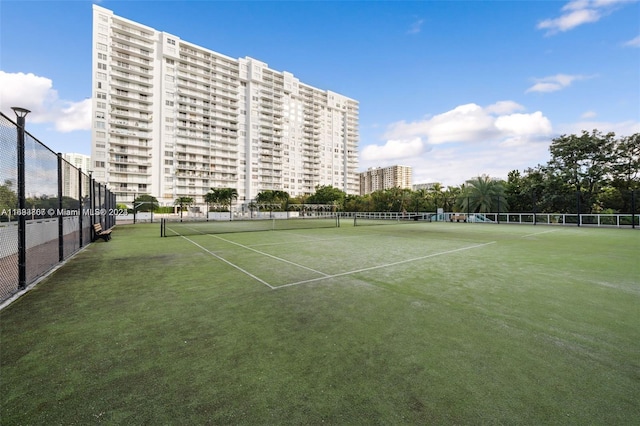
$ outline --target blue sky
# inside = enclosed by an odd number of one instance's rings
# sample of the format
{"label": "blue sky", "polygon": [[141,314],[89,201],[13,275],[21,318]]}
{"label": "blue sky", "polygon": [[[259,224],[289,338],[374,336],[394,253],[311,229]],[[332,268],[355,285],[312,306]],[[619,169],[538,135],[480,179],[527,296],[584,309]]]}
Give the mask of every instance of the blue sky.
{"label": "blue sky", "polygon": [[[360,170],[397,164],[413,166],[414,183],[438,182],[454,186],[481,174],[504,178],[511,169],[523,170],[549,161],[548,147],[555,136],[596,129],[625,136],[640,132],[640,1],[597,0],[555,1],[279,1],[228,2],[216,1],[105,1],[95,2],[119,15],[234,58],[249,56],[265,62],[274,70],[291,72],[302,81],[320,89],[329,89],[360,101]],[[91,44],[92,1],[0,1],[0,110],[13,119],[11,105],[25,106],[33,111],[27,118],[27,130],[57,152],[90,153]]]}

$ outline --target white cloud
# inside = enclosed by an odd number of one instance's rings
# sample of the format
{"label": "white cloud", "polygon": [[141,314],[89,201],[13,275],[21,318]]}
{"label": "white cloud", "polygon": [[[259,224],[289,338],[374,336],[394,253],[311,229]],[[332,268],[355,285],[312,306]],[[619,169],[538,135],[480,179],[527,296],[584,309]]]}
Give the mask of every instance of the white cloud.
{"label": "white cloud", "polygon": [[542,112],[538,111],[531,114],[523,114],[519,113],[508,115],[500,116],[496,118],[495,123],[496,128],[506,135],[522,136],[537,135],[549,135],[552,131],[552,127],[550,122],[547,118],[543,116]]}
{"label": "white cloud", "polygon": [[363,148],[361,155],[369,160],[373,161],[394,160],[408,158],[422,154],[424,150],[424,146],[420,137],[413,138],[400,140],[388,140],[383,146],[374,145],[370,145]]}
{"label": "white cloud", "polygon": [[628,4],[637,0],[573,0],[562,7],[560,16],[556,18],[546,19],[538,23],[537,29],[547,30],[547,35],[551,35],[560,32],[565,32],[584,24],[591,23],[599,21],[602,17],[607,15],[614,11],[617,7],[624,4]]}
{"label": "white cloud", "polygon": [[582,119],[586,119],[595,118],[597,115],[598,114],[594,111],[585,111],[581,116]]}
{"label": "white cloud", "polygon": [[488,113],[503,114],[507,114],[512,112],[526,110],[523,106],[515,102],[511,101],[499,101],[494,104],[488,106],[483,109]]}
{"label": "white cloud", "polygon": [[536,92],[548,93],[557,91],[565,88],[572,84],[575,81],[587,79],[592,77],[580,75],[557,74],[557,75],[533,79],[537,82],[525,91],[525,93]]}
{"label": "white cloud", "polygon": [[640,35],[624,43],[624,46],[631,47],[640,47]]}
{"label": "white cloud", "polygon": [[53,123],[57,131],[68,132],[79,130],[87,130],[91,128],[91,100],[87,99],[76,102],[59,99],[58,93],[53,87],[52,81],[45,77],[37,76],[31,73],[7,73],[0,70],[0,109],[8,116],[13,118],[12,106],[19,106],[31,110],[28,120],[33,123]]}
{"label": "white cloud", "polygon": [[419,19],[414,22],[411,25],[408,31],[407,30],[407,34],[417,34],[421,32],[422,26],[424,23],[424,19]]}
{"label": "white cloud", "polygon": [[402,158],[402,163],[413,167],[414,183],[440,182],[446,185],[458,185],[470,178],[483,174],[504,178],[510,170],[537,166],[541,162],[545,162],[552,129],[549,119],[539,111],[532,113],[521,113],[525,108],[514,101],[501,101],[485,107],[472,103],[459,106],[448,111],[413,122],[402,121],[390,124],[384,136],[387,140],[384,144],[365,146],[361,152],[360,165],[365,168],[397,164],[397,160]]}

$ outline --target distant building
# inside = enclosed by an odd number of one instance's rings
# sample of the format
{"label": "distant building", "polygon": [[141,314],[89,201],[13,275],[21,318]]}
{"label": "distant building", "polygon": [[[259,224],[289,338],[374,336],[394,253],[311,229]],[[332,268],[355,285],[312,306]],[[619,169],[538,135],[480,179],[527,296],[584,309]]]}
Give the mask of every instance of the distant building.
{"label": "distant building", "polygon": [[71,166],[75,167],[77,169],[81,169],[84,174],[88,175],[91,170],[91,157],[87,155],[74,153],[67,153],[62,155],[65,162],[63,162],[63,194],[73,198],[77,198],[79,193],[79,185],[78,187],[79,178],[76,171]]}
{"label": "distant building", "polygon": [[437,182],[434,182],[430,183],[424,183],[416,184],[412,185],[412,189],[413,191],[424,190],[429,190],[439,183]]}
{"label": "distant building", "polygon": [[92,145],[93,177],[98,181],[107,183],[120,202],[131,202],[137,194],[154,195],[162,205],[171,205],[179,197],[192,197],[197,205],[204,205],[204,195],[212,188],[235,188],[238,193],[238,203],[248,203],[264,190],[282,190],[295,197],[314,193],[317,185],[332,185],[349,194],[357,194],[359,189],[357,176],[359,102],[335,92],[316,88],[302,82],[291,73],[272,70],[264,62],[248,57],[235,59],[181,39],[178,35],[166,33],[116,15],[110,10],[93,4],[93,110]]}
{"label": "distant building", "polygon": [[405,189],[411,189],[412,177],[412,168],[408,166],[395,165],[390,167],[378,168],[370,168],[363,172],[359,173],[360,185],[360,195],[365,195],[377,191],[397,187]]}

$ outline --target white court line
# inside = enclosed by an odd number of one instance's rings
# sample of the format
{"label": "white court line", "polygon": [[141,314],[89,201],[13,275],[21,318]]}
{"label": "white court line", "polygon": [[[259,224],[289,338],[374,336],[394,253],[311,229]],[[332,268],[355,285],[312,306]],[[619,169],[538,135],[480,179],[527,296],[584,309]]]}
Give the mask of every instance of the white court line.
{"label": "white court line", "polygon": [[329,275],[320,271],[313,269],[279,257],[266,253],[244,245],[215,235],[207,234],[211,237],[216,238],[221,240],[238,246],[243,248],[279,261],[293,265],[300,268],[308,270],[312,272],[317,273],[324,276],[324,277],[328,277]]}
{"label": "white court line", "polygon": [[438,256],[486,246],[497,242],[495,241],[472,246],[465,247],[447,251],[414,258],[391,263],[360,269],[322,277],[300,281],[299,282],[291,283],[273,287],[275,289],[294,286],[307,283],[338,277],[350,275],[361,272],[384,268],[397,265],[416,261]]}
{"label": "white court line", "polygon": [[524,238],[537,235],[548,233],[555,232],[559,231],[559,229],[552,229],[554,230],[549,230],[536,233],[528,234],[521,237],[522,238]]}
{"label": "white court line", "polygon": [[199,244],[186,237],[181,235],[181,237],[195,245],[216,258],[224,262],[240,271],[245,274],[265,285],[271,289],[275,289],[276,288],[265,281],[254,275],[242,268],[236,265],[216,254],[207,249]]}

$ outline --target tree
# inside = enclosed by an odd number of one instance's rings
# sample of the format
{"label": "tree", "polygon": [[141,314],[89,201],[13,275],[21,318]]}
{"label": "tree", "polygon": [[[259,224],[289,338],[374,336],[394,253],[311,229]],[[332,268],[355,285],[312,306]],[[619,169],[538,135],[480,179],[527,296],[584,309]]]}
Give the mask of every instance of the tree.
{"label": "tree", "polygon": [[180,216],[182,220],[183,215],[183,211],[185,207],[187,208],[192,205],[194,201],[192,197],[181,196],[183,197],[179,197],[174,201],[174,205],[179,206],[180,210]]}
{"label": "tree", "polygon": [[611,133],[604,134],[594,129],[591,134],[584,130],[580,136],[574,135],[563,135],[552,140],[550,148],[551,158],[547,166],[549,171],[559,177],[567,184],[569,189],[577,192],[581,206],[586,206],[590,213],[593,209],[596,195],[606,184],[611,171],[611,161],[613,157],[615,134]]}
{"label": "tree", "polygon": [[316,192],[307,198],[306,202],[310,204],[328,204],[333,205],[340,209],[343,207],[346,194],[345,192],[341,190],[330,185],[326,186],[316,186]]}
{"label": "tree", "polygon": [[266,190],[258,193],[255,199],[256,203],[264,208],[268,208],[270,210],[287,210],[290,198],[290,195],[286,191],[274,190]]}
{"label": "tree", "polygon": [[18,207],[18,198],[16,193],[11,188],[13,183],[9,180],[6,180],[4,184],[0,186],[0,220],[11,220],[11,215],[12,211]]}
{"label": "tree", "polygon": [[[616,140],[611,170],[612,178],[611,186],[619,193],[614,195],[610,190],[602,198],[606,199],[616,211],[630,212],[632,208],[632,199],[631,192],[636,190],[636,201],[640,196],[639,192],[640,188],[640,132],[636,134]],[[640,204],[637,200],[636,205]]]}
{"label": "tree", "polygon": [[148,194],[143,194],[136,197],[133,202],[134,207],[135,211],[140,212],[153,212],[159,207],[159,203],[156,197]]}
{"label": "tree", "polygon": [[224,209],[228,209],[231,218],[231,206],[234,200],[238,199],[238,191],[234,188],[210,188],[210,190],[206,195],[205,193],[204,199],[207,204],[216,204],[220,205]]}
{"label": "tree", "polygon": [[412,207],[411,210],[415,211],[416,215],[420,211],[425,211],[430,210],[427,208],[428,194],[427,189],[420,189],[411,193],[411,203]]}
{"label": "tree", "polygon": [[448,186],[442,194],[443,202],[443,207],[445,211],[449,211],[454,210],[457,201],[460,196],[461,192],[461,187],[452,186]]}
{"label": "tree", "polygon": [[505,195],[503,181],[491,179],[488,175],[483,175],[467,181],[463,191],[459,199],[458,206],[461,211],[476,213],[485,213],[499,211],[508,211],[508,206]]}
{"label": "tree", "polygon": [[443,188],[441,183],[434,183],[428,190],[429,194],[435,210],[437,211],[438,207],[443,207],[444,201],[441,196]]}

